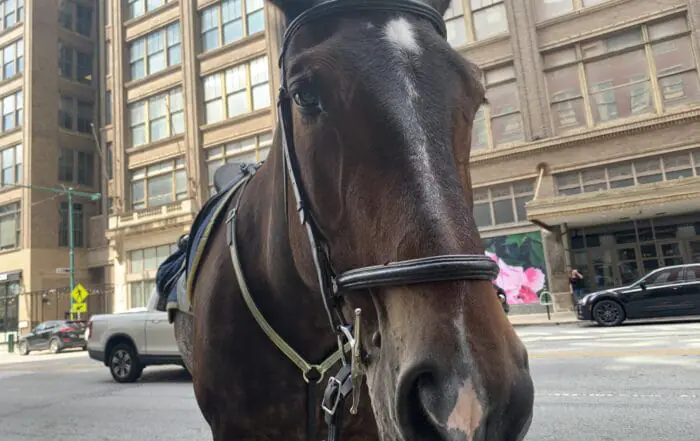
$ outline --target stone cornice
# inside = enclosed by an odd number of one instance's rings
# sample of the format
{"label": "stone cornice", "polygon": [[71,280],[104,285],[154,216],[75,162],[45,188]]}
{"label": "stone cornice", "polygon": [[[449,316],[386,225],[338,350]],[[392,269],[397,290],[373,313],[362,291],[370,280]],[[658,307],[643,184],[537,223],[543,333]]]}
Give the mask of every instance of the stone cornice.
{"label": "stone cornice", "polygon": [[530,201],[526,205],[528,220],[544,220],[568,216],[568,217],[593,213],[607,212],[612,209],[621,209],[687,200],[700,198],[700,177],[693,177],[626,188],[567,196],[558,196]]}
{"label": "stone cornice", "polygon": [[612,126],[596,128],[583,132],[549,138],[534,142],[503,149],[494,149],[489,151],[473,154],[470,159],[470,164],[484,163],[492,161],[500,161],[504,159],[526,155],[532,152],[537,152],[615,138],[621,136],[633,134],[684,123],[700,120],[700,107],[693,108],[652,118],[646,118],[642,120],[636,120]]}

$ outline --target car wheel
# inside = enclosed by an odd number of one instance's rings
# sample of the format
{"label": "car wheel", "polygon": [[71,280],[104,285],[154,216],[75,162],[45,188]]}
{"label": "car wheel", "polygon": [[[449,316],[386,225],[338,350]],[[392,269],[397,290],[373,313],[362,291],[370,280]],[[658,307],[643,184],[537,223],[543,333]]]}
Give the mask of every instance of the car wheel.
{"label": "car wheel", "polygon": [[595,304],[593,311],[593,318],[599,325],[608,327],[611,326],[616,326],[622,323],[625,319],[625,313],[621,305],[617,302],[610,300],[603,300]]}
{"label": "car wheel", "polygon": [[59,352],[60,352],[61,348],[60,345],[60,341],[56,338],[52,338],[50,342],[49,347],[50,351],[55,354]]}
{"label": "car wheel", "polygon": [[114,347],[111,352],[109,360],[109,366],[110,372],[114,380],[119,383],[130,383],[135,381],[142,375],[143,367],[133,346],[129,344],[122,343]]}
{"label": "car wheel", "polygon": [[18,344],[18,351],[19,355],[28,355],[30,351],[27,343],[23,341]]}

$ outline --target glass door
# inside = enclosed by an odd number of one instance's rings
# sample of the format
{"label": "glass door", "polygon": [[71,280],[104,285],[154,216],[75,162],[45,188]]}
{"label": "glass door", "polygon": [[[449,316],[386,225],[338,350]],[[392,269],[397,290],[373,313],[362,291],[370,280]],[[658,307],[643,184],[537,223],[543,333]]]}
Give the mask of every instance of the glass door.
{"label": "glass door", "polygon": [[660,256],[664,266],[679,265],[684,264],[683,260],[682,247],[678,241],[666,241],[662,242],[658,242],[658,247]]}
{"label": "glass door", "polygon": [[617,248],[617,264],[616,266],[618,273],[619,280],[622,285],[627,285],[637,280],[640,276],[639,272],[638,255],[636,247],[628,245]]}

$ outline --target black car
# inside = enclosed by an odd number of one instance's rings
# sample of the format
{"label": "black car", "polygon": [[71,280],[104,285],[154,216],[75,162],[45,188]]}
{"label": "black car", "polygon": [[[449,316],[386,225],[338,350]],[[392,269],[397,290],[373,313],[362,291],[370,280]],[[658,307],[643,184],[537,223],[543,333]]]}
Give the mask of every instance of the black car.
{"label": "black car", "polygon": [[602,326],[617,326],[627,319],[639,319],[696,315],[700,315],[700,264],[688,264],[664,267],[655,270],[628,286],[590,293],[581,298],[575,307],[576,315],[579,320],[595,321]]}
{"label": "black car", "polygon": [[53,353],[57,353],[66,348],[82,348],[84,351],[87,347],[87,343],[85,339],[85,332],[87,325],[87,321],[73,320],[53,320],[41,323],[34,328],[30,333],[20,338],[17,344],[20,355],[27,355],[30,351],[37,350],[44,350],[48,349]]}

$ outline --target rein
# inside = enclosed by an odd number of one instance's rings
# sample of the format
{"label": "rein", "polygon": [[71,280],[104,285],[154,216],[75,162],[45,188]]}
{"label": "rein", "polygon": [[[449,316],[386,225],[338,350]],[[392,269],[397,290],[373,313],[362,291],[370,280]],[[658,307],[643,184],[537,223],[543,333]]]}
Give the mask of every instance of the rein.
{"label": "rein", "polygon": [[[433,256],[353,269],[339,274],[334,270],[328,246],[309,207],[293,139],[291,101],[287,85],[285,55],[294,36],[303,26],[319,19],[348,12],[378,12],[410,14],[429,21],[443,39],[446,31],[444,20],[434,8],[415,0],[327,0],[303,12],[290,23],[285,32],[279,63],[281,71],[281,85],[278,98],[278,117],[282,131],[284,198],[288,204],[287,180],[292,189],[300,222],[304,227],[312,253],[322,300],[333,332],[337,339],[337,350],[319,364],[311,364],[298,354],[270,325],[256,306],[241,269],[235,231],[240,195],[227,217],[227,238],[235,271],[244,300],[255,320],[271,341],[302,373],[302,377],[307,385],[307,441],[313,441],[317,430],[317,408],[316,386],[339,360],[342,364],[340,370],[328,380],[320,405],[325,415],[325,421],[328,426],[328,441],[339,441],[346,398],[352,393],[351,414],[357,413],[365,366],[364,352],[360,343],[361,309],[354,310],[353,324],[349,324],[342,311],[343,293],[374,288],[462,280],[494,280],[498,274],[498,265],[486,255],[451,255]],[[257,170],[247,166],[245,178],[231,190],[231,195],[240,189],[241,194]],[[350,351],[350,361],[346,356]]]}

